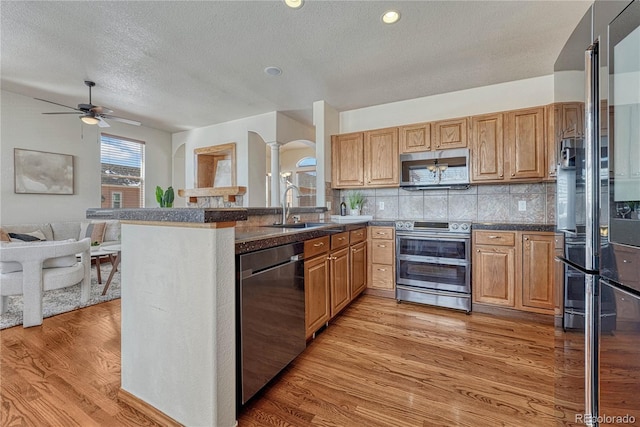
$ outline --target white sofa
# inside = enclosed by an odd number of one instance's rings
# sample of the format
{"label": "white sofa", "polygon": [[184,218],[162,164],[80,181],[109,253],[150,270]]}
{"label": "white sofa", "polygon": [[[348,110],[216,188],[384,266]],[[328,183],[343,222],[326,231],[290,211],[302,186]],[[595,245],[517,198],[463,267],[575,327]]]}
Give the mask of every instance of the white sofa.
{"label": "white sofa", "polygon": [[52,240],[60,240],[75,239],[79,240],[87,236],[81,235],[83,223],[88,224],[92,222],[97,223],[102,222],[106,223],[105,231],[103,239],[104,242],[115,242],[119,240],[120,236],[120,222],[116,220],[107,220],[105,221],[82,221],[60,222],[25,224],[7,225],[2,225],[1,229],[7,233],[29,233],[35,231],[41,231],[44,235],[47,241]]}

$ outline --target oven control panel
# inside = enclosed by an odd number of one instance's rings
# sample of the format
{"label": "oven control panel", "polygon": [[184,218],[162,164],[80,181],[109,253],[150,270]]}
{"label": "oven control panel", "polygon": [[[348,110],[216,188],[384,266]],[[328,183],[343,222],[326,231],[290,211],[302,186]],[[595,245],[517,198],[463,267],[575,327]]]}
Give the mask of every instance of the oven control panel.
{"label": "oven control panel", "polygon": [[395,224],[396,231],[437,231],[469,234],[471,230],[471,222],[435,222],[398,220]]}

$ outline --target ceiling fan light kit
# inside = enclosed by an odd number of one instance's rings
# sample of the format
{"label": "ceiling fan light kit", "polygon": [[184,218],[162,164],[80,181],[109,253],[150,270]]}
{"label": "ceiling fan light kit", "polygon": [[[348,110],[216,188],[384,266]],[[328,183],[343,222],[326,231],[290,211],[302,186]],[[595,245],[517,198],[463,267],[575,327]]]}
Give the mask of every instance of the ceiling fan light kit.
{"label": "ceiling fan light kit", "polygon": [[83,115],[85,116],[80,116],[80,119],[86,124],[91,125],[95,125],[99,123],[99,121],[95,116],[91,115]]}
{"label": "ceiling fan light kit", "polygon": [[95,82],[86,80],[88,81],[84,81],[85,85],[89,87],[89,104],[78,104],[77,108],[72,107],[47,100],[39,98],[34,99],[53,104],[74,110],[74,112],[63,112],[41,113],[49,115],[68,114],[74,114],[83,113],[79,117],[83,123],[90,125],[98,125],[101,127],[109,127],[109,124],[104,120],[107,119],[133,125],[140,126],[140,122],[111,115],[112,110],[109,109],[102,106],[96,106],[92,104],[91,93],[91,88],[95,86]]}

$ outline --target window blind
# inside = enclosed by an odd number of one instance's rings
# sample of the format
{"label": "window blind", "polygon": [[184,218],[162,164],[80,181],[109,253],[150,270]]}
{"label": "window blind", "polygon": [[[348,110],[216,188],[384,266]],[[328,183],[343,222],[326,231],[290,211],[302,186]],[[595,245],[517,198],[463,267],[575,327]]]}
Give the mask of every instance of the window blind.
{"label": "window blind", "polygon": [[[140,141],[102,133],[100,138],[101,158],[101,177],[102,207],[144,208],[144,165],[145,143]],[[121,193],[114,199],[120,198],[119,203],[113,203],[115,193]]]}

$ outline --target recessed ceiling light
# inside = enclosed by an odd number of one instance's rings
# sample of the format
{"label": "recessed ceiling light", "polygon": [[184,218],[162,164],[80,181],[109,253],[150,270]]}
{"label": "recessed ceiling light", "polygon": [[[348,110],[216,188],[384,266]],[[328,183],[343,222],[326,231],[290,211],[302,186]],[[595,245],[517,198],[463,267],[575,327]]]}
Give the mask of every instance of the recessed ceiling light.
{"label": "recessed ceiling light", "polygon": [[274,76],[278,76],[282,74],[282,70],[278,67],[273,66],[269,66],[264,69],[264,71],[267,75]]}
{"label": "recessed ceiling light", "polygon": [[304,2],[304,0],[284,0],[284,3],[289,7],[295,9],[301,8],[303,6]]}
{"label": "recessed ceiling light", "polygon": [[392,24],[397,22],[400,18],[400,13],[394,10],[389,10],[384,13],[381,18],[384,23],[387,24]]}

